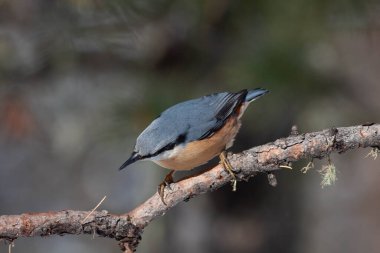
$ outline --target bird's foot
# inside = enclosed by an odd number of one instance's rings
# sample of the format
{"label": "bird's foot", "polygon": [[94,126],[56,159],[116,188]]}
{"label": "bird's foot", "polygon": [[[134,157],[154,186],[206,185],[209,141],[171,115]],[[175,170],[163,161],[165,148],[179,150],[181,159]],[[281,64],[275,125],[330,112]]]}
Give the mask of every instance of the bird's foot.
{"label": "bird's foot", "polygon": [[227,171],[228,171],[232,178],[231,182],[232,186],[232,191],[236,191],[237,185],[237,180],[236,176],[233,171],[233,168],[228,159],[226,155],[226,151],[224,151],[219,155],[220,159],[220,162]]}
{"label": "bird's foot", "polygon": [[167,205],[164,199],[164,193],[165,187],[168,187],[170,191],[171,190],[172,190],[170,186],[171,183],[174,183],[173,175],[175,171],[176,170],[172,170],[165,176],[164,180],[158,187],[158,192],[161,199],[164,205]]}

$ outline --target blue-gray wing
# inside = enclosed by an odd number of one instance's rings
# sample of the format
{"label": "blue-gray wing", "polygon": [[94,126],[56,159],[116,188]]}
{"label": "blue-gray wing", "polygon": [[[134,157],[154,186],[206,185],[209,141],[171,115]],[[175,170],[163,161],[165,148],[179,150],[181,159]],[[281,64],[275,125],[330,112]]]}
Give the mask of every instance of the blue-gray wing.
{"label": "blue-gray wing", "polygon": [[247,89],[236,93],[227,93],[229,92],[218,93],[187,101],[180,103],[169,108],[165,111],[144,130],[137,139],[135,150],[144,158],[153,157],[167,150],[173,149],[176,145],[180,145],[184,143],[207,138],[211,136],[223,126],[225,122],[240,106],[244,102],[247,95]]}

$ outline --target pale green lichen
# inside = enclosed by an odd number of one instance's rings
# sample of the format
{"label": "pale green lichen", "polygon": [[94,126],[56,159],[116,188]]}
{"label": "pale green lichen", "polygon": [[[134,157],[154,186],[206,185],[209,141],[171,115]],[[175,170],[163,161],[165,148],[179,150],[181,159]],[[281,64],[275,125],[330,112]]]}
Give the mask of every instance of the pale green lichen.
{"label": "pale green lichen", "polygon": [[330,162],[326,165],[322,166],[322,167],[319,171],[322,177],[321,186],[323,188],[326,186],[330,186],[334,184],[337,180],[336,171],[336,167],[329,161]]}

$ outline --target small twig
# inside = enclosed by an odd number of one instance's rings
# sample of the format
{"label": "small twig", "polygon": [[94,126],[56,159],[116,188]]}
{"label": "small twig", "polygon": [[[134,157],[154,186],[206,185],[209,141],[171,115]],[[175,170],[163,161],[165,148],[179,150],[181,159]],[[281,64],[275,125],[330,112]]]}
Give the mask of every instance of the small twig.
{"label": "small twig", "polygon": [[290,136],[291,134],[291,136],[295,136],[299,134],[299,133],[297,125],[293,125],[291,128]]}
{"label": "small twig", "polygon": [[374,159],[375,160],[376,160],[380,152],[380,149],[377,147],[373,147],[369,153],[365,156],[365,158],[370,157]]}
{"label": "small twig", "polygon": [[278,166],[281,168],[284,168],[292,170],[293,168],[291,166],[283,165]]}
{"label": "small twig", "polygon": [[8,248],[8,253],[12,253],[12,249],[14,246],[14,242],[10,242],[12,243],[9,243]]}
{"label": "small twig", "polygon": [[306,166],[301,168],[301,172],[304,174],[306,174],[310,169],[314,168],[314,163],[312,159],[311,162],[310,160]]}
{"label": "small twig", "polygon": [[94,212],[103,202],[106,198],[106,196],[104,196],[101,200],[90,212],[82,221],[81,223],[84,224],[87,219],[90,215],[94,213]]}

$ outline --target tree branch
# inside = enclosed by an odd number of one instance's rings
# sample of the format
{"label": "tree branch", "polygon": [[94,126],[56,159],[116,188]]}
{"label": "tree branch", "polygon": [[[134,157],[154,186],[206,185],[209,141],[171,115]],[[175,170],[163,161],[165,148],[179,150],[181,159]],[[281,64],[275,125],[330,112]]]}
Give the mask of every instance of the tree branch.
{"label": "tree branch", "polygon": [[[135,250],[139,242],[143,229],[154,219],[163,215],[177,204],[200,194],[215,190],[231,181],[231,176],[220,164],[199,175],[185,179],[171,185],[171,190],[165,188],[165,200],[167,205],[163,204],[157,192],[142,204],[128,213],[121,215],[110,214],[106,211],[94,212],[84,221],[89,212],[67,210],[58,212],[38,213],[27,213],[19,215],[6,215],[0,216],[0,239],[11,242],[20,237],[42,236],[70,234],[95,234],[105,237],[113,238],[120,242],[121,249],[128,253]],[[318,132],[296,135],[294,134],[286,138],[279,139],[274,142],[252,148],[237,154],[229,154],[228,158],[234,168],[238,180],[247,180],[260,172],[270,172],[280,169],[280,165],[287,165],[292,162],[305,158],[323,158],[333,152],[342,153],[350,149],[371,147],[380,149],[380,124],[368,124],[364,125],[328,129]]]}

